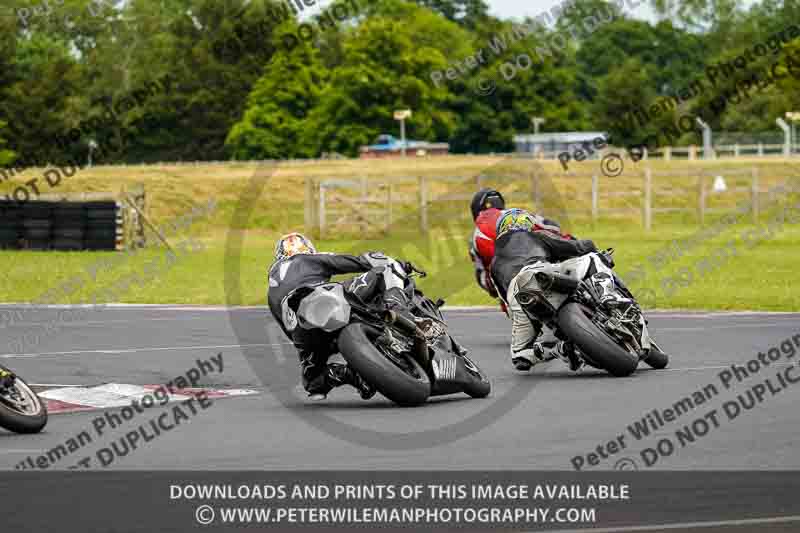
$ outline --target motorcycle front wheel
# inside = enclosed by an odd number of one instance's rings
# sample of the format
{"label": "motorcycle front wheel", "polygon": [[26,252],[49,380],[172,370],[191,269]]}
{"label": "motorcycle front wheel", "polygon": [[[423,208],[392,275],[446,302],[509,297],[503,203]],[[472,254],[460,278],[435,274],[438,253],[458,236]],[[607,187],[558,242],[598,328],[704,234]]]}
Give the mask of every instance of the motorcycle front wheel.
{"label": "motorcycle front wheel", "polygon": [[[23,434],[39,433],[45,426],[48,418],[45,404],[24,380],[15,375],[13,386],[0,392],[0,426],[10,431]],[[1,367],[1,371],[8,371]]]}
{"label": "motorcycle front wheel", "polygon": [[339,351],[349,365],[380,393],[392,401],[403,406],[414,406],[423,404],[431,394],[431,384],[428,375],[418,362],[412,358],[392,352],[374,341],[383,333],[379,329],[360,323],[352,323],[342,330],[338,340]]}
{"label": "motorcycle front wheel", "polygon": [[578,303],[572,302],[563,306],[558,313],[558,324],[561,329],[591,361],[592,364],[607,371],[614,376],[621,377],[629,376],[635,372],[639,361],[638,357],[621,347],[614,338],[607,333],[591,319],[595,315],[589,307]]}

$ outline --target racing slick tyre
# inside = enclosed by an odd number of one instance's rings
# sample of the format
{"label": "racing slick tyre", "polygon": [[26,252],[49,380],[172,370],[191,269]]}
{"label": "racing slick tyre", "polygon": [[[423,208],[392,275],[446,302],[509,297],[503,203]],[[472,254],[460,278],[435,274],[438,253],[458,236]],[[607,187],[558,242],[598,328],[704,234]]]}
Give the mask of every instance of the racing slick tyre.
{"label": "racing slick tyre", "polygon": [[[14,398],[6,393],[0,395],[0,426],[10,431],[23,434],[39,433],[46,425],[48,417],[45,404],[27,384],[17,376],[14,380]],[[0,374],[9,372],[0,366]]]}
{"label": "racing slick tyre", "polygon": [[644,358],[644,362],[651,367],[655,369],[662,369],[666,368],[669,362],[669,358],[667,354],[662,351],[655,343],[652,343],[652,347],[649,352],[646,358]]}
{"label": "racing slick tyre", "polygon": [[379,329],[360,323],[353,323],[344,328],[339,337],[338,344],[340,353],[353,369],[380,393],[395,403],[405,406],[414,406],[422,404],[428,399],[431,391],[430,378],[420,364],[411,358],[399,356],[386,349],[377,347],[374,342],[382,333]]}
{"label": "racing slick tyre", "polygon": [[563,306],[558,313],[558,325],[586,356],[587,360],[594,366],[601,368],[618,377],[630,376],[638,367],[638,356],[627,351],[622,347],[607,333],[594,323],[592,310],[585,306],[572,301]]}

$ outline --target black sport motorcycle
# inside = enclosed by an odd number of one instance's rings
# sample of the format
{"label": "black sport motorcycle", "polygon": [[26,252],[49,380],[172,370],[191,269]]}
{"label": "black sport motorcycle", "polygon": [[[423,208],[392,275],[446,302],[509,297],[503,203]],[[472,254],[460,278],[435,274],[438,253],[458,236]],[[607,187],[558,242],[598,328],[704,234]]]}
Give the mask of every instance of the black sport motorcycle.
{"label": "black sport motorcycle", "polygon": [[424,295],[416,286],[413,278],[427,275],[409,263],[403,263],[404,270],[408,273],[404,289],[411,302],[407,309],[387,311],[383,305],[363,303],[340,283],[332,282],[297,289],[283,300],[284,321],[309,330],[317,329],[334,335],[337,349],[351,367],[379,392],[398,405],[413,406],[422,404],[431,396],[448,395],[462,392],[474,398],[482,398],[490,395],[491,385],[485,374],[448,333],[446,322],[439,308],[445,303],[441,299],[435,303]]}
{"label": "black sport motorcycle", "polygon": [[31,388],[28,384],[12,371],[0,365],[0,426],[10,431],[23,434],[38,433],[45,427],[48,417],[45,404]]}
{"label": "black sport motorcycle", "polygon": [[634,372],[641,361],[656,369],[664,369],[668,363],[668,357],[651,337],[642,310],[631,293],[613,272],[613,248],[599,253],[591,253],[558,263],[538,262],[523,268],[517,276],[519,291],[516,296],[518,302],[529,318],[544,322],[562,340],[571,341],[576,348],[576,355],[589,365],[606,371],[615,376],[627,376]]}

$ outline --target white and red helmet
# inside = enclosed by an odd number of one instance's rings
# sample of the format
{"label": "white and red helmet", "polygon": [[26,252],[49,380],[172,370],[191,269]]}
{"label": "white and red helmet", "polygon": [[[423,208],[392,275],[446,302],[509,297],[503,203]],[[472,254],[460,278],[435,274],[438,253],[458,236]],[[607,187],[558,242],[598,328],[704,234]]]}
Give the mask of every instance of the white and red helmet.
{"label": "white and red helmet", "polygon": [[277,241],[275,249],[275,260],[278,261],[299,254],[312,254],[316,253],[316,249],[310,239],[299,233],[294,232],[283,236]]}

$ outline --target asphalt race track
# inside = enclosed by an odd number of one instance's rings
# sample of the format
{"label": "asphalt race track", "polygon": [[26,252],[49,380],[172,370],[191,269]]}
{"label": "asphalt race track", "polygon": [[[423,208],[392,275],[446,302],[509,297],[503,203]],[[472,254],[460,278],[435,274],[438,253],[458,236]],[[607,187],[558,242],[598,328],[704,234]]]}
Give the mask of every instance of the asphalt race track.
{"label": "asphalt race track", "polygon": [[[613,378],[592,369],[573,374],[557,360],[524,375],[514,371],[508,359],[508,320],[497,311],[450,310],[447,315],[452,331],[494,381],[491,397],[479,401],[460,395],[433,400],[423,408],[397,409],[379,395],[365,403],[349,388],[338,389],[323,403],[309,404],[295,383],[261,383],[242,354],[225,309],[165,307],[108,307],[80,323],[66,324],[58,334],[43,341],[29,353],[13,354],[3,345],[0,361],[37,386],[96,385],[105,383],[162,384],[195,365],[196,359],[207,359],[221,352],[226,365],[222,374],[209,374],[201,386],[216,388],[254,388],[260,394],[215,400],[211,407],[112,464],[110,468],[145,469],[572,469],[572,457],[587,454],[621,436],[626,447],[603,459],[589,469],[643,468],[640,451],[668,435],[677,443],[674,432],[716,408],[718,424],[696,425],[695,439],[658,460],[655,469],[800,469],[800,457],[795,448],[800,411],[794,407],[800,393],[790,384],[730,421],[721,404],[768,378],[780,389],[776,375],[794,362],[784,356],[741,383],[734,381],[726,392],[717,375],[735,363],[742,364],[800,332],[798,314],[719,314],[663,312],[649,314],[653,333],[672,357],[669,368],[660,372],[643,367],[631,378]],[[352,425],[387,432],[429,430],[457,422],[491,406],[520,384],[531,390],[501,415],[493,416],[471,434],[442,445],[428,441],[425,446],[363,446],[326,433],[297,415],[295,409],[314,410]],[[52,415],[44,433],[30,437],[0,432],[0,467],[11,469],[27,456],[43,453],[90,427],[101,411]],[[663,410],[713,383],[720,393],[680,416],[653,435],[637,442],[626,428],[655,408]],[[235,311],[254,328],[253,340],[264,339],[265,310],[249,308]],[[291,387],[297,391],[290,410],[280,403],[269,387]],[[11,333],[26,326],[17,324],[2,328]],[[70,466],[66,459],[53,468]],[[265,356],[274,348],[262,345]]]}

